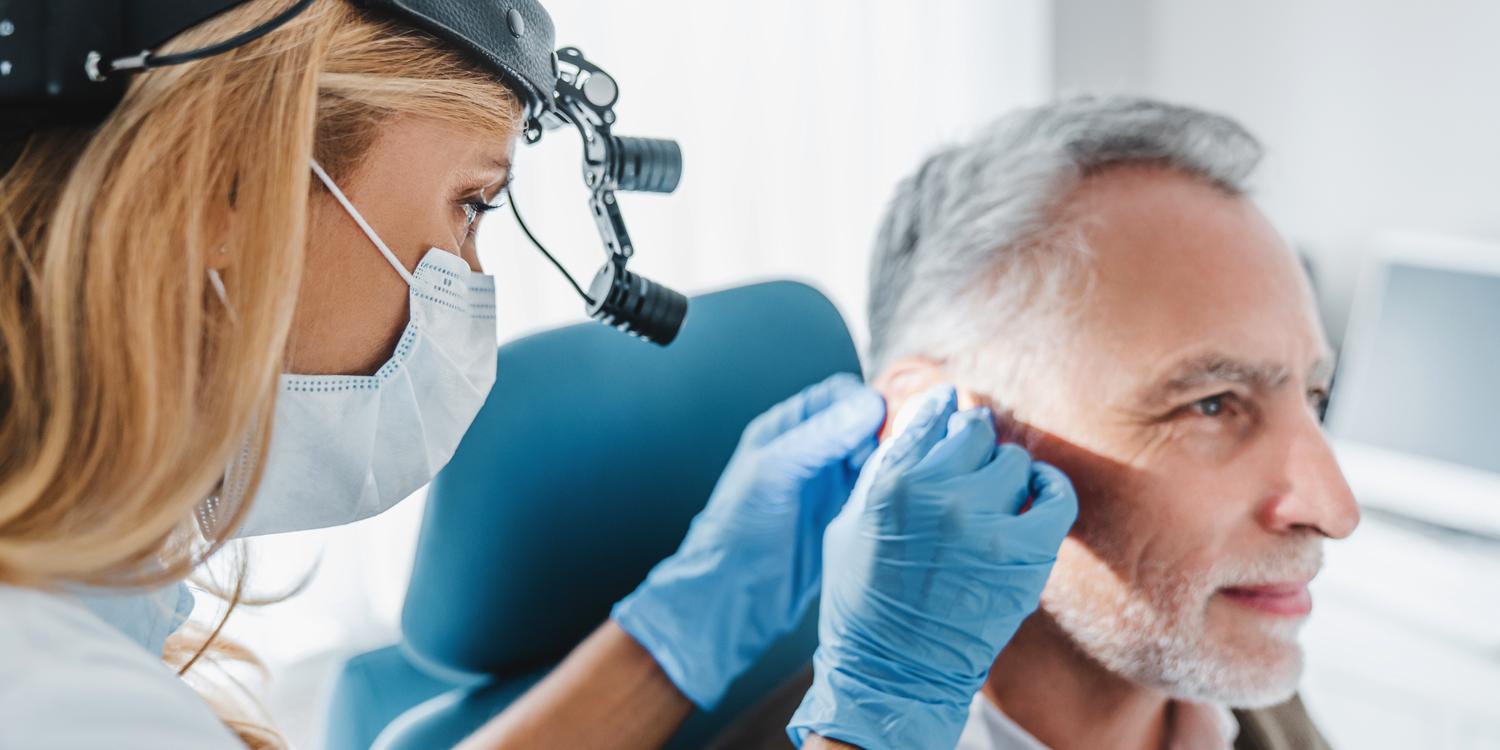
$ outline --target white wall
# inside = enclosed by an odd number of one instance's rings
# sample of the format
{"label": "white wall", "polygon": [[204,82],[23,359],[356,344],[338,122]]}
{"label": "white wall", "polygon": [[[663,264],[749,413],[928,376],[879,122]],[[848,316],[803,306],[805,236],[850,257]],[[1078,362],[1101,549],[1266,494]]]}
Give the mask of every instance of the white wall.
{"label": "white wall", "polygon": [[1255,0],[1057,0],[1056,85],[1060,91],[1126,91],[1207,107],[1237,117],[1262,139],[1270,150],[1258,183],[1261,203],[1282,229],[1317,259],[1329,294],[1325,310],[1337,337],[1344,324],[1356,272],[1372,234],[1393,229],[1500,238],[1500,137],[1500,100],[1496,87],[1500,61],[1500,4],[1479,0]]}

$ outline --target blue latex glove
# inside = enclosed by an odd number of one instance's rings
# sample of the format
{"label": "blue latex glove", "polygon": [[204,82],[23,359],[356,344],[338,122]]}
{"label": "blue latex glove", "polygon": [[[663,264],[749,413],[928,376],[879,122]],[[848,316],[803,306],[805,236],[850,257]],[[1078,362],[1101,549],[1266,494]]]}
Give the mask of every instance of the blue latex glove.
{"label": "blue latex glove", "polygon": [[[1067,478],[1014,445],[997,446],[992,414],[986,408],[957,413],[954,389],[940,386],[914,401],[910,425],[883,445],[869,461],[846,508],[830,526],[825,539],[825,579],[820,608],[820,644],[814,658],[815,681],[787,729],[799,747],[810,732],[870,749],[954,748],[966,722],[969,706],[997,655],[1037,604],[1059,548],[1077,513],[1076,499]],[[1021,514],[1030,497],[1034,504]]]}
{"label": "blue latex glove", "polygon": [[816,595],[822,572],[823,531],[847,500],[862,464],[875,449],[876,434],[884,418],[884,399],[853,375],[839,374],[773,407],[746,427],[736,451],[702,512],[694,519],[678,552],[657,565],[637,590],[615,606],[611,617],[650,653],[681,692],[700,707],[712,708],[733,680],[768,647],[797,624]]}

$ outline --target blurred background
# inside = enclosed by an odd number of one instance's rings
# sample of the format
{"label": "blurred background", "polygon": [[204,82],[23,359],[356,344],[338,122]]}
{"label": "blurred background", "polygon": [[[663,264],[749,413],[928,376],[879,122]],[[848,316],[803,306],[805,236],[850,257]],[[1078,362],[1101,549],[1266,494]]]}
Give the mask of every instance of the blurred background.
{"label": "blurred background", "polygon": [[[1366,521],[1352,541],[1332,545],[1305,642],[1310,656],[1304,696],[1335,746],[1373,748],[1500,748],[1500,462],[1500,403],[1493,394],[1500,361],[1485,343],[1500,333],[1500,138],[1500,98],[1494,96],[1500,5],[1476,0],[1260,0],[1249,4],[1194,0],[765,0],[759,2],[546,0],[562,43],[579,46],[621,82],[618,134],[676,138],[685,152],[685,178],[673,197],[624,195],[621,202],[640,256],[631,267],[692,294],[770,277],[806,280],[831,296],[863,343],[867,250],[891,188],[927,153],[1010,109],[1070,93],[1131,93],[1205,107],[1238,118],[1265,142],[1269,155],[1256,181],[1258,201],[1311,263],[1331,338],[1346,349],[1330,422],[1352,483],[1367,506]],[[263,656],[276,676],[266,687],[270,709],[300,747],[317,747],[330,674],[348,654],[393,642],[422,508],[420,495],[381,517],[340,529],[268,538],[252,544],[256,588],[270,593],[310,576],[307,591],[280,604],[237,612],[227,631]],[[577,276],[589,277],[602,255],[585,207],[576,136],[557,132],[518,154],[514,195],[531,228]],[[489,218],[480,237],[484,263],[498,276],[502,339],[583,319],[582,304],[500,211]],[[1417,396],[1399,374],[1413,361],[1445,379]],[[214,618],[216,602],[201,596],[197,618]]]}

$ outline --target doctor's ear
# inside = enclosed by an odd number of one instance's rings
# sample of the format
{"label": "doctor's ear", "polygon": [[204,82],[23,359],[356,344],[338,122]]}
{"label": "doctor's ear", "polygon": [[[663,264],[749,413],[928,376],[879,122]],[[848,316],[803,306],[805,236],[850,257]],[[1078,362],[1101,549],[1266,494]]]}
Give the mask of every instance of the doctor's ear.
{"label": "doctor's ear", "polygon": [[234,206],[234,195],[232,189],[228,199],[228,207],[220,214],[210,219],[210,225],[204,230],[208,240],[201,250],[204,268],[220,272],[231,266],[235,255],[232,249],[232,238],[239,236],[238,230],[240,221],[239,215]]}
{"label": "doctor's ear", "polygon": [[210,245],[204,252],[204,264],[206,269],[222,272],[231,265],[232,255],[227,242],[220,242]]}
{"label": "doctor's ear", "polygon": [[936,385],[943,383],[953,383],[957,391],[959,410],[965,410],[988,404],[987,400],[970,390],[954,383],[943,362],[923,357],[907,357],[894,362],[871,381],[871,385],[883,395],[887,403],[887,421],[879,437],[882,442],[891,435],[893,418],[908,401]]}

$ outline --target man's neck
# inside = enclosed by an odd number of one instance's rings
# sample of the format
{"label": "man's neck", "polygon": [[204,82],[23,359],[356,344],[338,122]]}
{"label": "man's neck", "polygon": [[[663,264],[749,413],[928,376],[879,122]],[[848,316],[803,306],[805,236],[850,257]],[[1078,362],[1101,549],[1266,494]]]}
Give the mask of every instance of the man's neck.
{"label": "man's neck", "polygon": [[1052,750],[1073,750],[1107,747],[1129,750],[1158,750],[1164,746],[1168,715],[1167,696],[1120,678],[1080,652],[1049,616],[1039,612],[1026,621],[996,661],[982,692],[1017,724]]}

